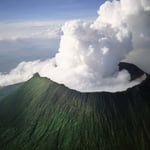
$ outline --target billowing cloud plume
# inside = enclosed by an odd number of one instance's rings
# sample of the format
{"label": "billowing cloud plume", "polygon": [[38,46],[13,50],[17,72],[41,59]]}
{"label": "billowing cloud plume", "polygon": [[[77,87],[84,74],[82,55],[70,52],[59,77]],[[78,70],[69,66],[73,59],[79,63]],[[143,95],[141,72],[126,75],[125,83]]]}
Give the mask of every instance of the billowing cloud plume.
{"label": "billowing cloud plume", "polygon": [[22,63],[16,68],[7,75],[0,74],[0,85],[6,85],[11,83],[15,83],[29,79],[35,72],[39,72],[41,76],[47,77],[59,83],[63,83],[70,88],[78,90],[83,92],[102,91],[111,91],[111,92],[124,90],[141,82],[140,80],[132,81],[131,83],[129,74],[126,70],[120,71],[118,69],[118,65],[120,61],[126,58],[129,52],[137,50],[148,50],[150,47],[150,32],[149,28],[150,22],[150,4],[149,0],[121,0],[119,1],[107,1],[102,5],[98,11],[99,16],[95,21],[91,22],[77,20],[68,22],[62,27],[63,34],[61,38],[59,50],[54,59],[41,62],[39,61]]}

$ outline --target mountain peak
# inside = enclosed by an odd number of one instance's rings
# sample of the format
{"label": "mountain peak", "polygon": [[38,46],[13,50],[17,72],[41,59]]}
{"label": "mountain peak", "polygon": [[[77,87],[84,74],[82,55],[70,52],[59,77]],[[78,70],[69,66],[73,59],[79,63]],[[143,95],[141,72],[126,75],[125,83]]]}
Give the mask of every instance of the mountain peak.
{"label": "mountain peak", "polygon": [[130,63],[124,62],[120,62],[119,65],[119,70],[123,70],[123,69],[127,70],[130,74],[131,78],[131,81],[141,77],[141,76],[145,74],[144,71],[143,71],[135,65]]}
{"label": "mountain peak", "polygon": [[40,77],[39,73],[36,73],[32,76],[35,77]]}
{"label": "mountain peak", "polygon": [[35,76],[25,83],[15,91],[0,101],[0,148],[3,150],[57,150],[111,150],[150,150],[150,120],[149,116],[150,112],[150,79],[149,77],[139,85],[123,92],[111,93],[106,92],[82,93],[72,90],[56,83],[46,78],[43,78],[38,75],[33,75]]}

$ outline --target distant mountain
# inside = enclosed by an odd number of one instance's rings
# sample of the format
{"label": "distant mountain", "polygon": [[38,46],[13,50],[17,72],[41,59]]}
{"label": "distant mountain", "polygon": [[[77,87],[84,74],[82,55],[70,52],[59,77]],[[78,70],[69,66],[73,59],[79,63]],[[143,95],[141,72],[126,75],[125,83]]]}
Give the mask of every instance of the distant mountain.
{"label": "distant mountain", "polygon": [[[81,93],[54,82],[46,78],[43,78],[36,74],[32,78],[10,94],[0,101],[0,150],[150,150],[150,77],[148,74],[146,79],[141,84],[122,92],[111,93],[107,92]],[[135,74],[140,70],[136,66],[123,63],[125,65],[120,68],[132,69],[132,73],[135,73],[134,78],[136,78],[145,73],[143,72],[139,73],[139,75]]]}
{"label": "distant mountain", "polygon": [[20,87],[22,87],[20,86],[24,84],[22,83],[18,83],[20,84],[9,85],[11,86],[0,87],[0,100],[4,98],[6,96]]}

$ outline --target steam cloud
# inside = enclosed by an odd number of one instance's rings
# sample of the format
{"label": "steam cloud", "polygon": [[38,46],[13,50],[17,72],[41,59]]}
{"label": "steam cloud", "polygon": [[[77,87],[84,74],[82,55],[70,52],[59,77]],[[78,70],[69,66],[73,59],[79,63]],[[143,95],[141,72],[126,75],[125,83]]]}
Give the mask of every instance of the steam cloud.
{"label": "steam cloud", "polygon": [[107,1],[102,5],[98,11],[99,15],[96,20],[92,22],[76,20],[67,22],[65,24],[62,28],[63,34],[61,38],[59,50],[55,58],[41,62],[42,61],[27,62],[23,62],[20,64],[8,74],[5,75],[3,74],[0,75],[0,86],[17,83],[20,82],[25,81],[32,77],[33,74],[37,72],[43,77],[47,77],[59,83],[63,83],[70,88],[78,90],[83,92],[102,91],[111,91],[109,92],[121,91],[140,83],[140,80],[130,82],[130,75],[126,70],[118,71],[118,65],[121,60],[125,59],[129,52],[139,50],[141,51],[150,49],[150,1],[148,0],[125,0],[115,1]]}

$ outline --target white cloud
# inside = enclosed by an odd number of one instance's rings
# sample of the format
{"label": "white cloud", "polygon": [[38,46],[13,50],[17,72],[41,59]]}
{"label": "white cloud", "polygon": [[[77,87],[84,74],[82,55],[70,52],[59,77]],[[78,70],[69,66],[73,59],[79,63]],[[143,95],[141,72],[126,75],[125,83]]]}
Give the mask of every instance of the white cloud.
{"label": "white cloud", "polygon": [[70,88],[78,90],[83,92],[102,91],[108,91],[112,92],[124,90],[130,87],[140,83],[143,78],[140,80],[130,82],[130,76],[128,72],[124,70],[122,71],[118,71],[118,65],[120,61],[126,58],[128,54],[132,51],[149,51],[150,43],[150,32],[149,28],[150,22],[150,2],[146,0],[125,0],[115,1],[115,0],[111,2],[107,1],[101,6],[98,12],[99,16],[95,21],[91,22],[78,20],[66,22],[62,28],[63,34],[61,37],[60,46],[59,50],[54,59],[41,62],[42,61],[28,62],[19,65],[16,69],[12,70],[9,74],[5,75],[1,74],[0,77],[0,85],[7,85],[7,84],[20,82],[29,79],[33,74],[38,71],[41,76],[47,77],[59,83],[63,83]]}
{"label": "white cloud", "polygon": [[0,25],[0,40],[6,40],[10,39],[14,40],[22,38],[55,38],[59,38],[61,34],[61,27],[64,22],[65,21],[36,21],[30,22],[32,21],[29,21],[25,22],[11,22],[5,23],[7,22],[1,22]]}
{"label": "white cloud", "polygon": [[61,29],[61,27],[64,21],[27,21],[25,22],[1,22],[0,25],[0,72],[6,72],[10,71],[10,69],[14,68],[19,63],[22,61],[30,61],[38,59],[44,60],[53,57],[57,51],[59,46],[60,36],[62,34]]}
{"label": "white cloud", "polygon": [[129,73],[125,70],[122,71],[117,74],[115,74],[111,77],[105,78],[100,78],[102,79],[97,81],[93,79],[92,74],[87,77],[86,73],[84,74],[85,76],[84,78],[80,75],[77,73],[84,71],[79,68],[75,71],[70,70],[70,73],[65,74],[63,70],[56,68],[56,64],[55,59],[50,59],[45,61],[35,60],[37,61],[24,62],[20,63],[16,68],[11,70],[9,74],[0,74],[0,85],[9,85],[17,83],[26,81],[31,78],[34,74],[38,72],[42,77],[46,77],[50,78],[55,81],[63,84],[65,79],[65,85],[72,89],[76,89],[82,92],[107,91],[113,92],[125,90],[130,87],[134,86],[138,84],[142,81],[145,80],[146,76],[145,75],[138,79],[131,82],[129,82],[130,77]]}
{"label": "white cloud", "polygon": [[35,60],[37,61],[22,62],[14,69],[11,70],[9,74],[0,74],[0,85],[9,85],[20,82],[23,82],[29,79],[33,76],[34,73],[39,72],[43,72],[43,70],[48,69],[51,65],[52,60],[49,60],[41,62],[40,60]]}
{"label": "white cloud", "polygon": [[60,39],[56,38],[51,39],[47,38],[23,38],[25,39],[7,40],[0,40],[0,72],[8,72],[19,64],[20,62],[25,61],[31,61],[39,59],[42,60],[48,59],[54,57],[59,47],[59,45]]}

